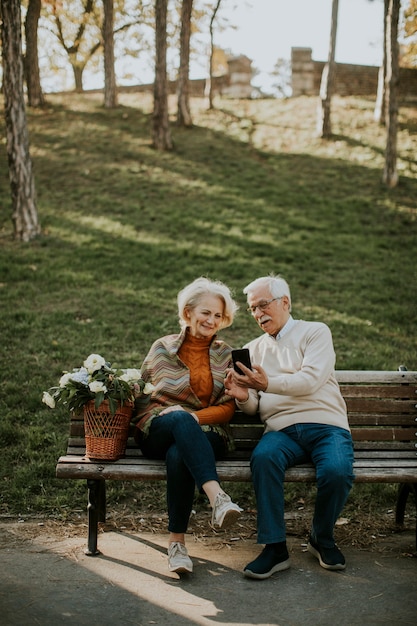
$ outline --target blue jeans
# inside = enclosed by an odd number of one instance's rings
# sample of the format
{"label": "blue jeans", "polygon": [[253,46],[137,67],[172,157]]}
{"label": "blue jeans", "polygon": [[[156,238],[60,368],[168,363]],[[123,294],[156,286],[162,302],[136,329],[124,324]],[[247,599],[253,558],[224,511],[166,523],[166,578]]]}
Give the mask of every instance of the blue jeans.
{"label": "blue jeans", "polygon": [[175,533],[186,533],[194,499],[195,487],[200,491],[203,484],[211,480],[219,481],[215,463],[217,459],[224,453],[226,448],[223,439],[217,432],[203,432],[200,426],[187,411],[173,411],[154,418],[151,424],[148,436],[139,438],[138,443],[145,457],[156,459],[165,459],[167,471],[167,500],[169,521],[168,530]]}
{"label": "blue jeans", "polygon": [[280,431],[270,431],[263,435],[253,452],[251,460],[252,478],[256,494],[258,515],[258,543],[272,543],[285,541],[284,500],[284,484],[285,470],[291,466],[312,462],[316,469],[317,493],[311,531],[312,536],[321,546],[330,548],[335,544],[333,532],[335,523],[345,504],[353,483],[353,446],[350,433],[345,429],[313,423],[293,425]]}

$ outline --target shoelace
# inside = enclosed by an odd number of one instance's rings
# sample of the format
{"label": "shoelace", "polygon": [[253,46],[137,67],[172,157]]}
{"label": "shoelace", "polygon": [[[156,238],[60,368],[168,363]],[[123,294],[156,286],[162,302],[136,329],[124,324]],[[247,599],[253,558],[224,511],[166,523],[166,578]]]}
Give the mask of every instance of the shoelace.
{"label": "shoelace", "polygon": [[212,524],[213,526],[216,520],[216,514],[219,510],[223,504],[230,502],[230,497],[226,494],[222,493],[218,493],[215,500],[212,513]]}
{"label": "shoelace", "polygon": [[179,542],[173,542],[169,547],[169,556],[171,557],[175,557],[177,553],[181,554],[183,556],[188,556],[187,551],[185,546]]}

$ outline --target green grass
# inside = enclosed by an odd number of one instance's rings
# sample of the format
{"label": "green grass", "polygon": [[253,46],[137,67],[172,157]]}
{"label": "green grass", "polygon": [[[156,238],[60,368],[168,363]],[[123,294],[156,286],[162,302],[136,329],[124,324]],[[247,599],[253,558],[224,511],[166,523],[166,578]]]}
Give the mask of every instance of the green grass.
{"label": "green grass", "polygon": [[[124,94],[117,110],[105,111],[99,95],[49,95],[49,104],[43,111],[28,111],[31,150],[36,180],[37,204],[43,235],[33,243],[21,244],[12,240],[11,205],[5,146],[1,153],[0,278],[2,357],[0,389],[0,423],[1,467],[0,513],[12,515],[34,513],[61,515],[85,504],[85,484],[54,479],[55,459],[65,451],[69,419],[64,410],[51,411],[40,402],[42,391],[55,384],[63,371],[80,365],[87,355],[96,351],[119,367],[137,367],[156,337],[177,330],[176,295],[179,289],[200,274],[225,281],[233,290],[242,308],[232,328],[223,331],[223,337],[238,348],[259,332],[254,322],[246,313],[242,289],[252,278],[272,272],[282,273],[292,288],[294,316],[325,321],[332,328],[339,369],[396,369],[401,364],[417,371],[416,311],[417,193],[417,111],[411,106],[401,108],[398,140],[400,185],[389,191],[381,183],[386,132],[372,121],[373,103],[369,99],[333,99],[333,141],[323,142],[314,136],[316,101],[311,98],[241,102],[220,101],[218,110],[208,112],[201,101],[193,101],[194,129],[172,128],[175,151],[161,154],[150,147],[151,102],[148,96]],[[141,503],[138,486],[116,485],[110,489],[110,499],[128,501],[133,491]]]}

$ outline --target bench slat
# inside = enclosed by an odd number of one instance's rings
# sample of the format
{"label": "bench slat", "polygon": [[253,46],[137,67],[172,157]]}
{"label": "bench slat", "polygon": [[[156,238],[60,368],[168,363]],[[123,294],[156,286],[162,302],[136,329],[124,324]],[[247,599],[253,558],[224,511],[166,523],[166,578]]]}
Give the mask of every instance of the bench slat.
{"label": "bench slat", "polygon": [[347,385],[341,384],[340,387],[342,394],[345,398],[377,398],[381,399],[398,398],[414,400],[415,398],[415,386],[411,384],[397,385],[390,384],[386,385],[365,385],[355,384]]}
{"label": "bench slat", "polygon": [[[361,451],[373,450],[377,456],[393,454],[396,455],[400,451],[404,451],[408,452],[415,457],[417,456],[417,448],[408,442],[394,441],[373,441],[356,441],[354,446],[355,452],[355,456]],[[228,458],[232,458],[239,457],[248,460],[252,451],[256,444],[253,440],[249,442],[243,442],[234,452],[228,453]],[[67,451],[68,455],[85,456],[85,443],[78,445],[69,445]],[[127,448],[125,457],[130,458],[141,458],[142,454],[139,448]]]}
{"label": "bench slat", "polygon": [[395,370],[391,371],[354,370],[336,370],[335,375],[339,384],[347,383],[362,384],[385,383],[383,384],[392,383],[398,384],[399,383],[417,383],[417,371],[399,371]]}
{"label": "bench slat", "polygon": [[[59,459],[57,476],[61,478],[86,479],[149,480],[164,480],[167,476],[164,462],[145,459],[129,460],[122,459],[115,463],[101,463],[75,457],[66,456]],[[391,460],[387,459],[362,459],[354,461],[354,469],[356,481],[385,482],[416,482],[416,463],[414,459]],[[251,480],[249,464],[245,461],[237,461],[221,461],[217,463],[217,470],[221,480],[234,481]],[[299,480],[315,481],[315,473],[312,465],[301,465],[288,470],[286,474],[286,481]]]}
{"label": "bench slat", "polygon": [[413,414],[377,414],[373,415],[369,414],[349,414],[349,423],[351,428],[363,425],[378,428],[381,426],[412,426],[417,427],[416,421],[415,420],[416,412]]}
{"label": "bench slat", "polygon": [[390,398],[380,399],[382,398],[371,398],[345,397],[347,408],[349,414],[356,413],[366,413],[370,414],[379,413],[385,414],[389,413],[410,414],[415,411],[415,401],[406,399]]}
{"label": "bench slat", "polygon": [[405,428],[377,428],[379,429],[362,428],[360,429],[352,429],[352,437],[356,440],[383,441],[411,441],[415,438],[416,428],[411,429]]}

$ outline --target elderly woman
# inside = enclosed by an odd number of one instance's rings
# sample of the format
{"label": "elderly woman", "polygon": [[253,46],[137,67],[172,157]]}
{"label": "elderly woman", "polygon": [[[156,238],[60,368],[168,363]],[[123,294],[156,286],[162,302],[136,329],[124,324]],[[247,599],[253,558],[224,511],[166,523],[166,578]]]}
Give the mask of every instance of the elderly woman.
{"label": "elderly woman", "polygon": [[241,510],[220,487],[215,462],[232,444],[227,426],[234,413],[236,403],[225,393],[224,380],[227,370],[231,365],[231,347],[217,338],[216,332],[232,324],[237,307],[229,290],[223,283],[200,277],[179,292],[177,300],[181,333],[162,337],[154,342],[141,367],[143,379],[155,386],[152,395],[139,398],[135,438],[144,455],[149,458],[165,459],[167,471],[167,499],[169,522],[168,562],[170,572],[192,572],[193,565],[185,546],[185,537],[193,503],[195,487],[206,494],[212,508],[212,526],[225,529],[239,517]]}

